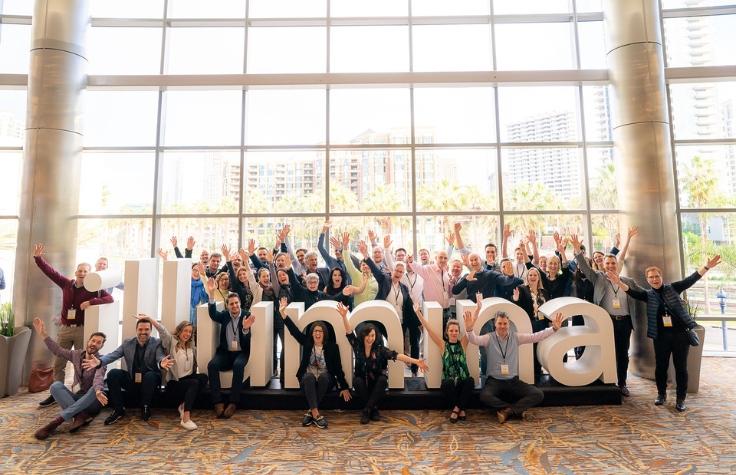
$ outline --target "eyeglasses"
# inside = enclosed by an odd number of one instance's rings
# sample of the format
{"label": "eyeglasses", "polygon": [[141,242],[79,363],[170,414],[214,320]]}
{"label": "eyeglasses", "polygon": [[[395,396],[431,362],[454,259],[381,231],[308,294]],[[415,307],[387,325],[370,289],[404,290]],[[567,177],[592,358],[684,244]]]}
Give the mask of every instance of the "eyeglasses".
{"label": "eyeglasses", "polygon": [[323,330],[319,329],[316,329],[311,332],[313,333],[324,333]]}

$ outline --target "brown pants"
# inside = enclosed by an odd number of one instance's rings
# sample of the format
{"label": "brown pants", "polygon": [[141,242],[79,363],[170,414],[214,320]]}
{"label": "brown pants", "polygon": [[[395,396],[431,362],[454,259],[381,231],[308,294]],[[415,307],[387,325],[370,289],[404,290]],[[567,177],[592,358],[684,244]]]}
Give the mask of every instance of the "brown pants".
{"label": "brown pants", "polygon": [[[57,342],[63,349],[72,349],[72,347],[79,350],[84,349],[84,344],[83,340],[84,330],[83,326],[72,327],[63,325],[60,325],[58,331],[57,338]],[[63,383],[65,379],[65,369],[67,362],[67,360],[63,358],[55,357],[53,365],[54,375],[54,380],[59,381]]]}

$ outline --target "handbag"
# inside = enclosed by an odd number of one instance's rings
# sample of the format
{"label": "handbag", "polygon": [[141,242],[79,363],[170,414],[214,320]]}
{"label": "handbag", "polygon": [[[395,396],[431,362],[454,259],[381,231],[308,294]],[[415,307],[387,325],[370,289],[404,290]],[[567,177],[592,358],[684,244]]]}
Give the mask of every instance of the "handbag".
{"label": "handbag", "polygon": [[28,391],[31,393],[41,392],[47,390],[53,382],[53,368],[49,367],[43,367],[39,365],[35,365],[31,371],[28,386]]}

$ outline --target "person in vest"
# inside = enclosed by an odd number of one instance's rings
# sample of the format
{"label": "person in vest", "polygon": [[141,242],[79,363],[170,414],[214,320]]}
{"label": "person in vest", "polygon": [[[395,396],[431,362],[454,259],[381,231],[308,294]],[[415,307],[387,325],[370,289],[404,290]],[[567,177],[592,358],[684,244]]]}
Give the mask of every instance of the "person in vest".
{"label": "person in vest", "polygon": [[663,284],[661,269],[652,265],[645,270],[646,279],[651,288],[647,290],[632,288],[625,284],[616,273],[610,272],[606,275],[612,283],[619,285],[629,296],[647,303],[647,336],[653,339],[655,354],[655,377],[658,393],[654,405],[663,405],[666,401],[667,373],[671,354],[675,370],[676,380],[676,408],[680,413],[686,410],[685,400],[688,386],[687,359],[691,343],[689,332],[697,325],[678,295],[689,288],[709,270],[721,262],[720,255],[716,255],[703,266],[685,279],[669,284]]}

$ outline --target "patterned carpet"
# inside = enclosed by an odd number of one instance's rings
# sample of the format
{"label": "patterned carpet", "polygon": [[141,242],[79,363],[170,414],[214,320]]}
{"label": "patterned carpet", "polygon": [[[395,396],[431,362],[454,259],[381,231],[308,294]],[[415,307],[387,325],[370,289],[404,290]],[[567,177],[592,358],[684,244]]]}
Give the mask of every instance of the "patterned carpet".
{"label": "patterned carpet", "polygon": [[36,409],[36,405],[46,394],[24,394],[0,400],[0,473],[325,473],[515,473],[519,474],[568,473],[736,473],[736,359],[706,358],[704,364],[700,393],[688,398],[690,409],[682,415],[673,410],[673,392],[665,408],[652,405],[656,392],[653,382],[631,377],[632,396],[621,406],[539,408],[529,412],[527,421],[513,420],[501,426],[487,411],[470,410],[467,421],[451,425],[440,411],[384,411],[382,421],[360,426],[356,412],[325,411],[331,427],[326,430],[300,426],[301,414],[294,411],[240,412],[230,421],[215,420],[209,412],[195,411],[193,418],[201,428],[191,433],[180,428],[174,412],[162,410],[154,413],[154,424],[144,423],[136,415],[108,428],[101,423],[107,412],[77,434],[60,433],[41,443],[33,438],[32,432],[55,415],[56,408]]}

